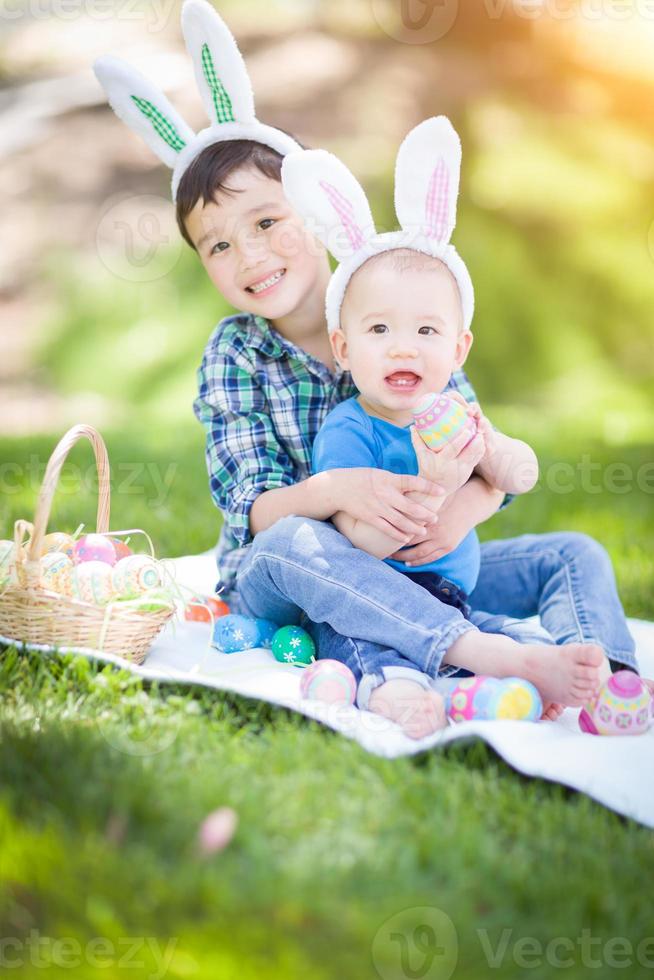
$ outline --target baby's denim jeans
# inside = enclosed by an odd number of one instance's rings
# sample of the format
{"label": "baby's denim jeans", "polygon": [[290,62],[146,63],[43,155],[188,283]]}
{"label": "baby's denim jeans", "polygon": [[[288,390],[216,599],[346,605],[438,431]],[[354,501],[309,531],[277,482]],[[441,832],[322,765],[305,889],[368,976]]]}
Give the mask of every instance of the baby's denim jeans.
{"label": "baby's denim jeans", "polygon": [[[312,634],[320,658],[332,658],[347,664],[358,682],[357,705],[365,709],[372,691],[387,680],[398,677],[414,680],[426,688],[435,685],[439,677],[470,673],[442,663],[443,656],[458,637],[471,630],[506,634],[521,642],[561,643],[570,642],[598,642],[617,666],[637,670],[633,644],[618,596],[611,562],[603,548],[589,536],[571,532],[531,535],[481,544],[481,575],[469,600],[469,618],[459,608],[442,602],[409,576],[356,548],[329,523],[290,514],[256,536],[239,570],[235,590],[230,602],[232,611],[304,627]],[[521,621],[540,614],[541,627]]]}

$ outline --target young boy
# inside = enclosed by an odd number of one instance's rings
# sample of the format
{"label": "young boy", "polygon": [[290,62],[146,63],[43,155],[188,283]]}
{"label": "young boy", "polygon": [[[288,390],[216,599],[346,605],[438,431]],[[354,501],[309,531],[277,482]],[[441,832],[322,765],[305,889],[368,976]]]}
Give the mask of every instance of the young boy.
{"label": "young boy", "polygon": [[[226,94],[237,121],[222,121],[197,136],[187,131],[167,101],[124,65],[96,69],[116,111],[174,171],[173,190],[182,234],[197,252],[212,281],[235,306],[249,312],[225,319],[211,334],[198,375],[199,391],[194,410],[206,429],[211,496],[225,515],[217,555],[225,597],[235,610],[285,623],[302,622],[313,631],[323,657],[347,651],[372,666],[376,652],[403,651],[428,668],[461,643],[487,647],[486,638],[456,610],[441,603],[384,563],[355,548],[327,520],[340,511],[390,534],[400,545],[423,539],[411,552],[416,559],[451,550],[472,528],[495,512],[505,496],[476,474],[443,506],[434,527],[432,510],[411,498],[410,493],[433,494],[439,489],[423,478],[365,468],[344,469],[310,475],[311,445],[328,411],[356,391],[349,373],[336,366],[325,330],[323,299],[330,272],[325,249],[303,233],[300,220],[283,195],[280,179],[282,157],[297,145],[256,121],[241,93],[248,82],[231,37],[225,51],[225,26],[202,0],[187,0],[182,13],[188,25],[187,42],[207,106],[224,110]],[[488,593],[478,608],[525,617],[539,612],[555,642],[602,640],[608,655],[634,667],[633,646],[618,600],[608,557],[596,543],[582,535],[558,534],[484,544],[479,581]],[[419,735],[433,728],[434,692],[423,691],[432,701],[410,699],[411,716],[404,725],[409,735]],[[359,704],[364,707],[373,688],[385,685],[384,668],[369,671],[370,684],[359,689]],[[458,456],[459,466],[475,466],[480,445],[472,443]],[[448,387],[475,400],[467,379],[459,370]],[[579,702],[596,686],[595,669],[574,688]],[[231,75],[217,87],[209,63],[229,64]]]}

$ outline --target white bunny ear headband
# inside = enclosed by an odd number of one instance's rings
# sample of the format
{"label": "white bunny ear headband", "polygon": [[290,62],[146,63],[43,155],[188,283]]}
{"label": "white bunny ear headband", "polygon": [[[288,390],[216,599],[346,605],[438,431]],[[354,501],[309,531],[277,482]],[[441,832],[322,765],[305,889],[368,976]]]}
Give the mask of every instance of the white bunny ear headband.
{"label": "white bunny ear headband", "polygon": [[137,71],[121,60],[110,56],[99,58],[94,65],[95,74],[106,92],[113,110],[130,128],[141,136],[160,159],[173,170],[172,195],[174,201],[182,175],[202,150],[214,143],[229,140],[252,140],[270,147],[282,155],[302,149],[298,143],[282,131],[265,125],[256,119],[252,89],[245,65],[232,34],[208,0],[185,0],[181,18],[183,35],[194,66],[195,78],[212,125],[195,134],[163,94]]}
{"label": "white bunny ear headband", "polygon": [[400,146],[395,169],[395,209],[402,230],[377,235],[368,202],[362,187],[341,161],[325,150],[306,150],[289,154],[282,164],[282,181],[285,195],[313,233],[340,262],[329,283],[326,299],[328,329],[330,334],[340,327],[340,310],[348,283],[355,271],[369,258],[380,253],[407,248],[438,258],[449,268],[457,283],[462,301],[464,328],[470,329],[474,310],[474,291],[468,270],[450,240],[455,224],[461,160],[461,147],[458,135],[446,117],[440,116],[426,120],[411,131]]}

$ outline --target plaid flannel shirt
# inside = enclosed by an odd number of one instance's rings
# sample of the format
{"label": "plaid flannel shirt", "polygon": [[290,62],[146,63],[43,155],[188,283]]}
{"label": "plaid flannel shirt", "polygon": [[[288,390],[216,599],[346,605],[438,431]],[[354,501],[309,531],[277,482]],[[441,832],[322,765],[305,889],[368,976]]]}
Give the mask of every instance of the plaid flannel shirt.
{"label": "plaid flannel shirt", "polygon": [[[223,599],[229,601],[239,567],[253,538],[249,529],[249,512],[256,497],[264,491],[301,482],[311,475],[311,450],[316,435],[328,412],[343,400],[359,393],[348,371],[337,369],[334,375],[326,365],[278,333],[267,320],[248,314],[240,314],[223,319],[209,338],[198,374],[198,395],[194,402],[194,412],[206,430],[206,459],[212,498],[224,517],[216,553]],[[454,372],[447,389],[459,391],[469,402],[477,397],[464,371]]]}

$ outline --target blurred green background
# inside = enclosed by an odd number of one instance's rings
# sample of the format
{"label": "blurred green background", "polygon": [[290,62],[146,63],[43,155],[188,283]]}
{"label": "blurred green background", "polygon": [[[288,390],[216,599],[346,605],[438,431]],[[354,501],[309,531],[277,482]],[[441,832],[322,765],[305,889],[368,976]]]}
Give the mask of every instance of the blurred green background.
{"label": "blurred green background", "polygon": [[[379,227],[393,227],[392,174],[395,152],[405,132],[424,117],[445,111],[462,135],[464,157],[456,244],[469,265],[476,287],[475,343],[467,367],[487,412],[508,431],[533,441],[545,465],[541,493],[555,512],[561,480],[546,465],[565,458],[575,470],[565,493],[582,495],[589,510],[599,505],[577,470],[584,452],[592,456],[607,511],[623,504],[605,470],[624,463],[631,474],[629,498],[647,509],[652,499],[652,477],[637,472],[651,458],[654,355],[654,206],[654,71],[644,54],[654,37],[654,23],[636,3],[627,18],[607,3],[591,17],[589,4],[480,3],[432,5],[434,18],[424,30],[406,30],[391,0],[225,3],[220,5],[248,60],[260,117],[293,131],[305,144],[332,148],[353,168],[370,193]],[[123,435],[131,441],[134,460],[146,458],[150,444],[197,477],[192,503],[181,494],[185,477],[178,464],[167,500],[181,522],[201,512],[206,529],[188,545],[211,547],[220,519],[201,487],[203,435],[192,414],[196,369],[211,328],[228,309],[175,229],[167,171],[111,113],[89,67],[94,57],[108,51],[133,61],[162,86],[196,129],[205,122],[182,46],[176,2],[114,6],[110,17],[88,0],[75,17],[46,16],[14,4],[0,34],[6,140],[0,171],[8,198],[0,248],[0,435],[7,460],[20,462],[31,437],[47,433],[43,448],[75,421],[89,421],[119,445]],[[154,525],[161,547],[175,549],[175,541]],[[4,498],[0,517],[10,522],[16,509]]]}
{"label": "blurred green background", "polygon": [[[485,749],[387,763],[296,717],[214,694],[144,690],[139,681],[72,662],[17,657],[7,653],[0,674],[5,724],[0,742],[2,880],[0,922],[8,935],[124,936],[131,933],[181,937],[169,976],[373,976],[370,948],[381,922],[404,907],[436,905],[449,911],[461,935],[459,978],[485,976],[476,929],[489,928],[496,945],[505,926],[546,941],[592,926],[605,938],[629,935],[635,944],[652,927],[643,895],[652,871],[652,834],[560,788],[520,779]],[[404,26],[401,0],[222,0],[218,7],[237,36],[252,77],[259,117],[339,154],[367,187],[379,227],[393,228],[392,171],[400,139],[421,119],[444,111],[462,135],[463,167],[455,243],[469,266],[476,288],[475,341],[467,367],[485,410],[508,433],[532,441],[541,461],[541,482],[532,492],[482,526],[482,538],[567,528],[593,533],[611,551],[627,613],[654,619],[653,420],[654,398],[654,18],[643,3],[406,1]],[[176,230],[169,194],[169,174],[109,110],[89,68],[93,58],[108,51],[132,61],[164,88],[195,129],[206,124],[180,38],[178,2],[82,2],[51,10],[23,0],[0,7],[0,180],[5,198],[0,243],[0,538],[11,537],[14,519],[32,516],[44,465],[58,437],[76,421],[93,423],[106,437],[113,469],[113,527],[146,527],[162,556],[202,551],[214,545],[221,520],[208,495],[202,430],[192,414],[196,370],[212,327],[229,310]],[[197,869],[188,844],[203,813],[222,800],[238,807],[243,825],[223,864]],[[73,450],[50,527],[66,531],[94,520],[93,470],[87,447]],[[176,732],[167,751],[141,760],[117,751],[107,733],[132,733],[154,723]],[[388,949],[373,966],[397,978]],[[508,961],[496,974],[513,978],[517,964]],[[532,976],[552,977],[547,964]]]}

